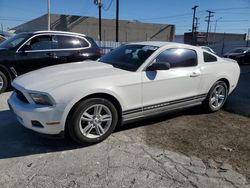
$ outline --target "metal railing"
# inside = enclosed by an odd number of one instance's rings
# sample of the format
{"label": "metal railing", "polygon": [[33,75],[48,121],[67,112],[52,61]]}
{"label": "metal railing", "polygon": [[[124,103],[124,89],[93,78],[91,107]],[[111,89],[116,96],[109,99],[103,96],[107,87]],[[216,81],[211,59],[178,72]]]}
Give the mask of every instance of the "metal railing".
{"label": "metal railing", "polygon": [[97,44],[100,48],[102,52],[102,54],[105,54],[109,52],[113,49],[118,47],[123,44],[125,43],[121,42],[107,41],[106,41],[96,41]]}

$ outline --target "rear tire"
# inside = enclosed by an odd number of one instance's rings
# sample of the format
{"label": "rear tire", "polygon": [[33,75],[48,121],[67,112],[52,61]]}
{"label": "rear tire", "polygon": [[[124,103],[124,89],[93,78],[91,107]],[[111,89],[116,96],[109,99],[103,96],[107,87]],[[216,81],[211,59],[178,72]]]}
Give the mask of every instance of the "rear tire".
{"label": "rear tire", "polygon": [[83,101],[79,103],[71,114],[69,118],[68,125],[69,134],[71,138],[80,144],[87,144],[85,143],[91,144],[100,142],[107,138],[114,130],[118,122],[118,113],[114,105],[109,101],[105,99],[99,98],[92,98]]}
{"label": "rear tire", "polygon": [[228,89],[226,83],[223,81],[217,81],[212,87],[209,92],[204,102],[203,101],[203,106],[207,112],[215,112],[221,109],[225,103],[226,100],[228,95]]}
{"label": "rear tire", "polygon": [[0,71],[0,94],[6,91],[8,84],[8,80],[4,73]]}

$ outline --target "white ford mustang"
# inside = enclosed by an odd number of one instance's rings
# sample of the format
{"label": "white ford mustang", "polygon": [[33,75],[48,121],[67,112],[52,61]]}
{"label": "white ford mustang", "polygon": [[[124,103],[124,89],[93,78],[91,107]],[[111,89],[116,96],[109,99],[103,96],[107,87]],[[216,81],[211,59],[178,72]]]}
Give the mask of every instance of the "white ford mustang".
{"label": "white ford mustang", "polygon": [[218,110],[222,107],[226,100],[228,95],[235,89],[239,78],[240,70],[238,65],[235,61],[228,59],[222,59],[214,54],[197,47],[182,44],[162,42],[143,42],[124,45],[112,51],[103,57],[98,61],[91,61],[60,65],[49,67],[35,71],[19,77],[13,81],[12,85],[15,90],[8,101],[10,108],[16,115],[19,122],[27,128],[35,131],[41,133],[53,135],[68,132],[71,137],[80,143],[86,142],[93,143],[101,141],[108,137],[113,131],[117,125],[136,119],[150,116],[169,111],[203,104],[206,109],[213,112]]}

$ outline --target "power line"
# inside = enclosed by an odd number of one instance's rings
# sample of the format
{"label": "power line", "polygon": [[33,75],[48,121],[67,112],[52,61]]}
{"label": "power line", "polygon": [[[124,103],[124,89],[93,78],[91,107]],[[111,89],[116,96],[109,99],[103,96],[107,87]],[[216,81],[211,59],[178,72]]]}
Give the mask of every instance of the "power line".
{"label": "power line", "polygon": [[17,19],[12,19],[4,18],[0,18],[0,20],[5,21],[15,21],[22,22],[27,21],[29,20]]}
{"label": "power line", "polygon": [[184,13],[186,14],[181,14],[169,16],[161,17],[146,18],[138,19],[139,20],[155,20],[160,19],[171,18],[175,18],[180,17],[193,15],[190,13]]}
{"label": "power line", "polygon": [[234,7],[230,8],[223,8],[217,9],[213,9],[213,11],[218,11],[216,12],[220,11],[233,10],[239,10],[250,9],[250,7]]}
{"label": "power line", "polygon": [[250,20],[223,20],[220,22],[248,22]]}
{"label": "power line", "polygon": [[102,8],[104,11],[108,11],[111,7],[113,2],[113,0],[110,0],[110,2],[108,6],[107,7],[106,9],[103,5]]}

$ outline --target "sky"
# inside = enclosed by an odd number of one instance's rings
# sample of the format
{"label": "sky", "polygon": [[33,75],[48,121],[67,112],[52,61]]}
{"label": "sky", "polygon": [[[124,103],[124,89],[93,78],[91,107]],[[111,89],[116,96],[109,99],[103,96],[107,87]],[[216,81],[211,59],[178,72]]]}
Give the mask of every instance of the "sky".
{"label": "sky", "polygon": [[[208,14],[205,10],[210,10],[215,12],[211,23],[210,31],[214,32],[216,20],[217,20],[217,32],[236,33],[246,33],[250,27],[250,0],[152,0],[120,0],[120,19],[125,20],[136,20],[142,22],[155,23],[172,24],[176,25],[176,34],[182,34],[191,30],[192,26],[192,16],[193,12],[191,8],[195,5],[199,6],[196,15],[199,19],[198,31],[206,31],[207,27],[206,17]],[[0,0],[0,29],[2,24],[4,30],[18,25],[43,15],[47,13],[47,0]],[[91,16],[98,17],[98,9],[93,0],[51,0],[51,13],[87,16]],[[102,12],[102,17],[106,18],[115,19],[116,0],[102,0],[103,7]]]}

